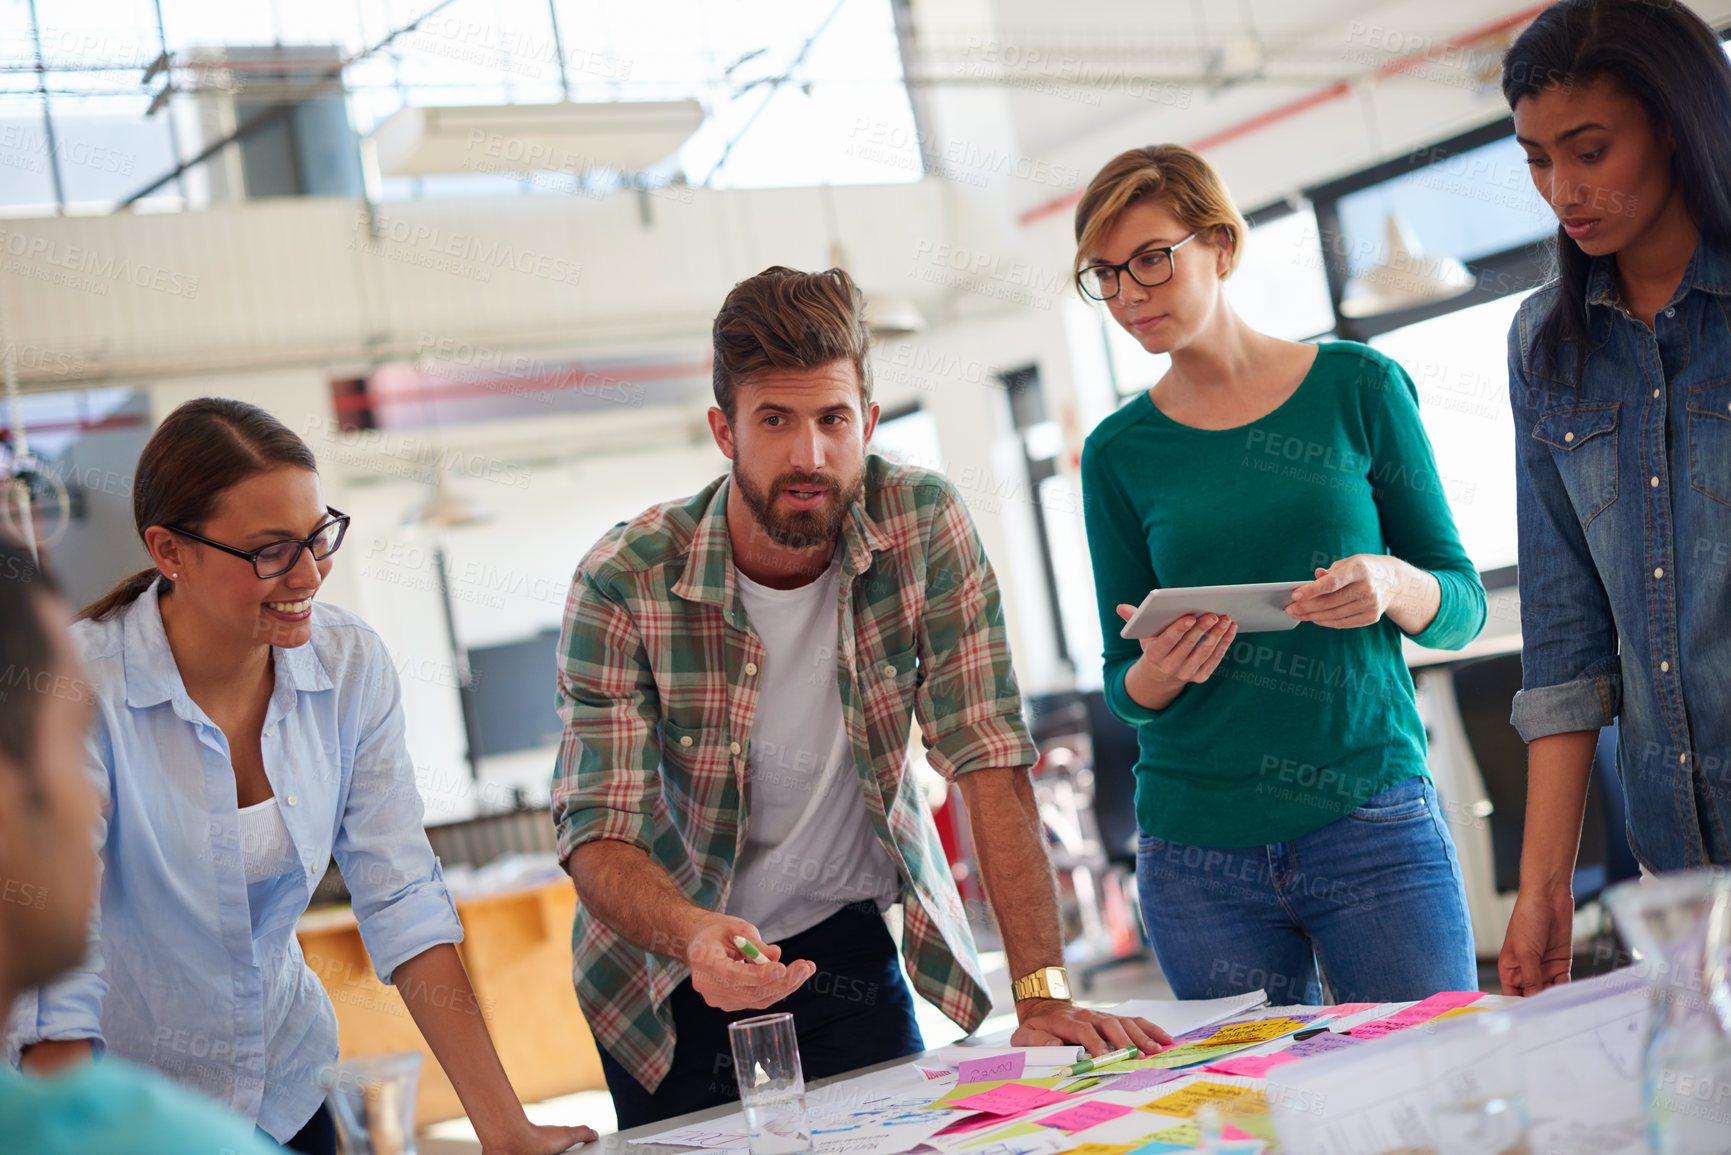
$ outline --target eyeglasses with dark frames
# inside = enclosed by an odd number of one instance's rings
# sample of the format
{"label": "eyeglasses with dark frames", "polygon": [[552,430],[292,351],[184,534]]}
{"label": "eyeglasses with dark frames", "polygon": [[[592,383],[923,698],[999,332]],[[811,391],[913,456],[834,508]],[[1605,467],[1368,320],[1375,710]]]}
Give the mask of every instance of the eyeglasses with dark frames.
{"label": "eyeglasses with dark frames", "polygon": [[1194,232],[1172,245],[1145,249],[1120,264],[1097,263],[1088,266],[1077,272],[1078,285],[1086,295],[1095,300],[1104,301],[1114,298],[1121,289],[1120,272],[1127,272],[1138,284],[1148,288],[1158,287],[1170,280],[1174,272],[1174,252],[1199,234]]}
{"label": "eyeglasses with dark frames", "polygon": [[275,578],[287,573],[297,565],[303,550],[311,550],[315,561],[327,559],[340,547],[350,520],[350,516],[327,506],[328,520],[305,539],[288,539],[272,542],[248,552],[210,539],[175,525],[163,525],[170,531],[226,553],[249,561],[260,579]]}

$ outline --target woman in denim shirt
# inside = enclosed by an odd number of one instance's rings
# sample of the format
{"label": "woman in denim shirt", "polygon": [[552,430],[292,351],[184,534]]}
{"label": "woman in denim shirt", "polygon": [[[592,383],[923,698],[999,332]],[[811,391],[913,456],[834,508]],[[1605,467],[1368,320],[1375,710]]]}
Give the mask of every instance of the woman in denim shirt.
{"label": "woman in denim shirt", "polygon": [[[154,563],[82,612],[73,632],[92,688],[95,720],[85,745],[102,803],[103,886],[90,955],[80,969],[19,999],[7,1042],[38,1073],[102,1049],[155,1067],[225,1103],[294,1151],[333,1152],[335,1138],[317,1074],[339,1054],[334,1009],[295,939],[295,926],[333,854],[349,887],[363,942],[380,981],[394,984],[469,1113],[488,1155],[555,1152],[595,1137],[588,1128],[533,1126],[506,1079],[454,944],[463,932],[424,832],[394,667],[378,636],[356,616],[315,599],[349,519],[323,504],[312,452],[295,434],[255,405],[207,397],[178,407],[154,432],[139,461],[133,495],[135,520]],[[324,974],[348,960],[312,960]]]}
{"label": "woman in denim shirt", "polygon": [[1530,994],[1567,978],[1571,961],[1572,880],[1591,762],[1599,728],[1618,720],[1618,765],[1627,796],[1629,841],[1645,870],[1731,863],[1731,246],[1731,68],[1713,31],[1684,7],[1624,0],[1569,0],[1546,9],[1512,46],[1504,60],[1503,85],[1535,184],[1558,216],[1557,279],[1523,303],[1509,334],[1510,389],[1516,427],[1524,686],[1511,719],[1529,745],[1529,790],[1520,890],[1499,963],[1504,992]]}

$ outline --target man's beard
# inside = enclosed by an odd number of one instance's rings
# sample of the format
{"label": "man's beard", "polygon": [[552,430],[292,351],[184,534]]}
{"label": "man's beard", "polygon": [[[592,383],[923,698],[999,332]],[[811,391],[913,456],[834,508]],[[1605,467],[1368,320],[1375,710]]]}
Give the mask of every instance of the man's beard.
{"label": "man's beard", "polygon": [[[780,546],[797,549],[815,546],[835,540],[850,509],[863,490],[863,471],[855,476],[845,490],[833,475],[788,473],[779,474],[766,490],[756,490],[736,464],[732,477],[756,521],[770,539]],[[776,513],[774,502],[788,488],[824,489],[829,492],[829,500],[817,508]]]}

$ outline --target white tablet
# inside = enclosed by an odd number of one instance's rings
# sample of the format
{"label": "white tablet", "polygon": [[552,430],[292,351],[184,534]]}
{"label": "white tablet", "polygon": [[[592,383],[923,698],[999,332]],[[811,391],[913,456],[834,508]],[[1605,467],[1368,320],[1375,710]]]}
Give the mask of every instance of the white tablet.
{"label": "white tablet", "polygon": [[1211,613],[1228,616],[1238,625],[1239,633],[1269,632],[1293,629],[1299,622],[1283,612],[1292,592],[1307,582],[1277,582],[1273,583],[1167,588],[1151,590],[1119,635],[1127,640],[1155,636],[1173,622],[1184,616]]}

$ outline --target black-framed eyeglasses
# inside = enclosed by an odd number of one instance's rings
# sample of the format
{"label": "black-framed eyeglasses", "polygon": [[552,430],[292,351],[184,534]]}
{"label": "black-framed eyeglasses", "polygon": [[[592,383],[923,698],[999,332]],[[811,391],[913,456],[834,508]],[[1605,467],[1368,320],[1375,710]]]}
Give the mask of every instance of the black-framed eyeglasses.
{"label": "black-framed eyeglasses", "polygon": [[163,525],[170,531],[226,553],[250,561],[259,579],[268,579],[280,576],[292,570],[298,562],[303,550],[311,550],[315,561],[327,559],[340,547],[350,520],[350,516],[327,506],[326,513],[330,518],[305,539],[285,539],[246,551],[215,541],[174,525]]}
{"label": "black-framed eyeglasses", "polygon": [[1092,299],[1103,301],[1111,299],[1121,290],[1120,273],[1126,271],[1139,284],[1147,288],[1157,287],[1170,280],[1174,271],[1174,252],[1199,234],[1194,232],[1172,245],[1147,249],[1118,264],[1097,263],[1087,266],[1078,272],[1077,281],[1083,292]]}

